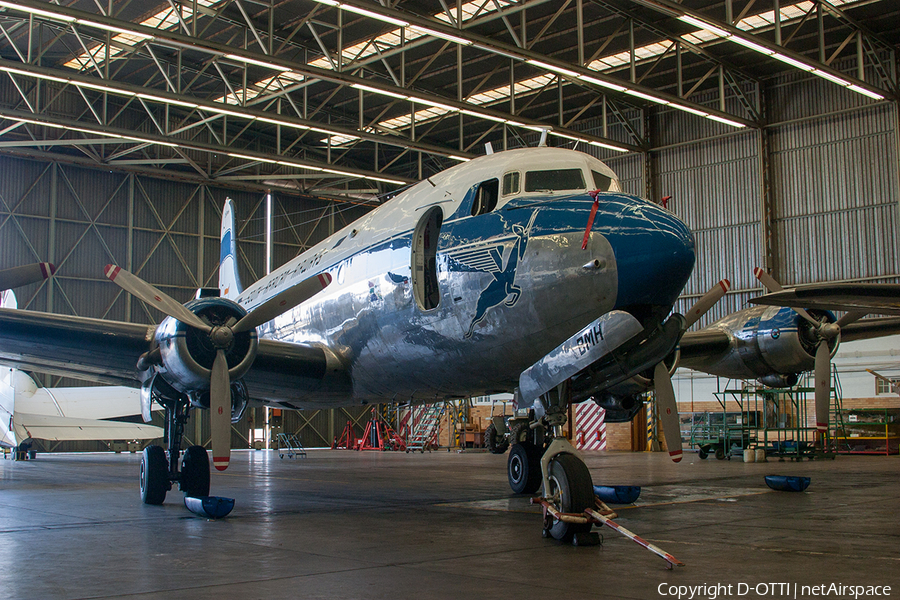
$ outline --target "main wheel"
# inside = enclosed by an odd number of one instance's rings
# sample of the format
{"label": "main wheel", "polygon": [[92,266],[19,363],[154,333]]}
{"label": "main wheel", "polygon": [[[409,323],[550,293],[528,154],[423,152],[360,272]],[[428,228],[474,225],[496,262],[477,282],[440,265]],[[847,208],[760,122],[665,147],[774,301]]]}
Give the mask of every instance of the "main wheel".
{"label": "main wheel", "polygon": [[509,446],[509,440],[503,435],[498,433],[493,423],[487,425],[484,431],[484,442],[489,451],[494,454],[501,454],[505,453]]}
{"label": "main wheel", "polygon": [[532,442],[524,441],[512,445],[508,460],[508,477],[511,489],[518,494],[533,494],[540,488],[542,481],[540,462],[541,455],[539,450]]}
{"label": "main wheel", "polygon": [[165,451],[160,445],[150,445],[143,450],[141,463],[140,480],[141,499],[144,504],[159,505],[163,503],[169,487],[168,474],[168,466]]}
{"label": "main wheel", "polygon": [[[549,467],[549,484],[550,488],[547,492],[546,497],[555,503],[557,509],[564,513],[581,514],[586,508],[592,508],[595,504],[592,480],[590,473],[585,464],[577,456],[570,454],[559,454],[551,461]],[[580,524],[566,523],[555,519],[547,531],[555,539],[569,542],[576,533],[587,532],[593,527],[591,523]]]}
{"label": "main wheel", "polygon": [[196,445],[188,448],[183,455],[181,467],[181,480],[180,484],[181,490],[185,495],[195,497],[209,496],[210,480],[209,459],[205,448]]}

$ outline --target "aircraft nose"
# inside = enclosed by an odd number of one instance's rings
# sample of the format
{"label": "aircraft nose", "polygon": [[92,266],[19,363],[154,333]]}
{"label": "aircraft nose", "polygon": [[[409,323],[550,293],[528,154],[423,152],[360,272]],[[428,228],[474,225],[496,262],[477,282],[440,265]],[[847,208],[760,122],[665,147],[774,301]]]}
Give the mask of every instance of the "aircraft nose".
{"label": "aircraft nose", "polygon": [[620,232],[611,240],[616,256],[618,279],[617,308],[661,307],[668,311],[674,304],[692,272],[695,261],[694,239],[688,227],[674,214],[650,202],[633,198],[622,207]]}

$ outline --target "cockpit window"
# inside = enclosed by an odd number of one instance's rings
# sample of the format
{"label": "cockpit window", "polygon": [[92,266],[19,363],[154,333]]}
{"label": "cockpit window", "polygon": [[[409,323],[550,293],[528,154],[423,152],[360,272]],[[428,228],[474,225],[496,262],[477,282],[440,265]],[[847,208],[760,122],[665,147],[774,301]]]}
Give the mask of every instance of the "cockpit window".
{"label": "cockpit window", "polygon": [[516,171],[507,173],[503,177],[502,195],[505,196],[519,193],[520,186],[520,173]]}
{"label": "cockpit window", "polygon": [[480,183],[476,192],[471,214],[476,216],[490,212],[496,208],[498,200],[499,184],[499,180],[495,178]]}
{"label": "cockpit window", "polygon": [[595,189],[602,191],[611,191],[612,178],[608,176],[593,170],[591,171],[594,181]]}
{"label": "cockpit window", "polygon": [[525,192],[550,191],[575,190],[581,190],[585,189],[585,185],[583,175],[581,169],[553,169],[555,170],[533,171],[527,171],[525,177]]}

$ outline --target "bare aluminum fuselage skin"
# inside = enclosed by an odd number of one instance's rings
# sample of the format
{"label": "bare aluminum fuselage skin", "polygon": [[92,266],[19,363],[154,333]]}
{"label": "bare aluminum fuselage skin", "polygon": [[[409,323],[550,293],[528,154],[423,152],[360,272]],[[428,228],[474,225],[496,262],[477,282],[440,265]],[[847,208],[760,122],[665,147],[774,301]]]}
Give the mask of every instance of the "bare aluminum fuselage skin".
{"label": "bare aluminum fuselage skin", "polygon": [[[672,213],[648,201],[615,191],[601,193],[587,246],[581,249],[593,199],[587,192],[593,188],[592,170],[612,178],[612,190],[618,189],[613,172],[600,161],[582,153],[562,149],[536,148],[497,153],[457,166],[421,182],[320,243],[244,291],[237,299],[248,311],[288,285],[320,272],[330,273],[334,282],[317,296],[259,328],[260,337],[301,344],[320,344],[340,367],[313,392],[298,389],[288,401],[324,407],[350,398],[360,402],[435,400],[514,390],[520,373],[588,323],[611,310],[645,306],[671,308],[694,266],[694,241],[687,227]],[[478,184],[517,170],[523,178],[529,170],[582,169],[586,187],[580,190],[523,192],[500,197],[495,210],[472,217],[472,209]],[[424,309],[415,297],[412,253],[416,227],[434,206],[441,212],[435,271],[440,296],[436,308]]]}
{"label": "bare aluminum fuselage skin", "polygon": [[[818,340],[805,320],[792,308],[769,306],[755,306],[731,314],[708,326],[705,330],[722,332],[728,337],[729,347],[720,353],[710,353],[682,361],[679,366],[694,369],[732,379],[754,379],[784,375],[792,375],[812,370],[815,365],[815,346]],[[840,340],[830,340],[829,345],[833,356]],[[834,315],[829,312],[826,316],[831,323],[835,321]]]}

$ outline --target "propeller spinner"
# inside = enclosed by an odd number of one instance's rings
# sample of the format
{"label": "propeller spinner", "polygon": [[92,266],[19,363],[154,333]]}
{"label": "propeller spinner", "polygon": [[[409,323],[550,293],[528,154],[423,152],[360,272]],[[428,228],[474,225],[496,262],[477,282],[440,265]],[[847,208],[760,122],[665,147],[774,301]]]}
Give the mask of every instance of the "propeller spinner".
{"label": "propeller spinner", "polygon": [[126,270],[114,265],[107,265],[105,273],[108,278],[129,293],[155,307],[167,315],[207,334],[212,345],[217,351],[210,372],[210,420],[213,463],[217,470],[226,470],[230,459],[231,399],[231,383],[226,353],[233,341],[235,335],[252,329],[281,315],[316,294],[331,283],[331,275],[324,273],[311,277],[277,294],[250,312],[238,321],[232,320],[224,325],[212,326],[183,305],[155,287]]}

